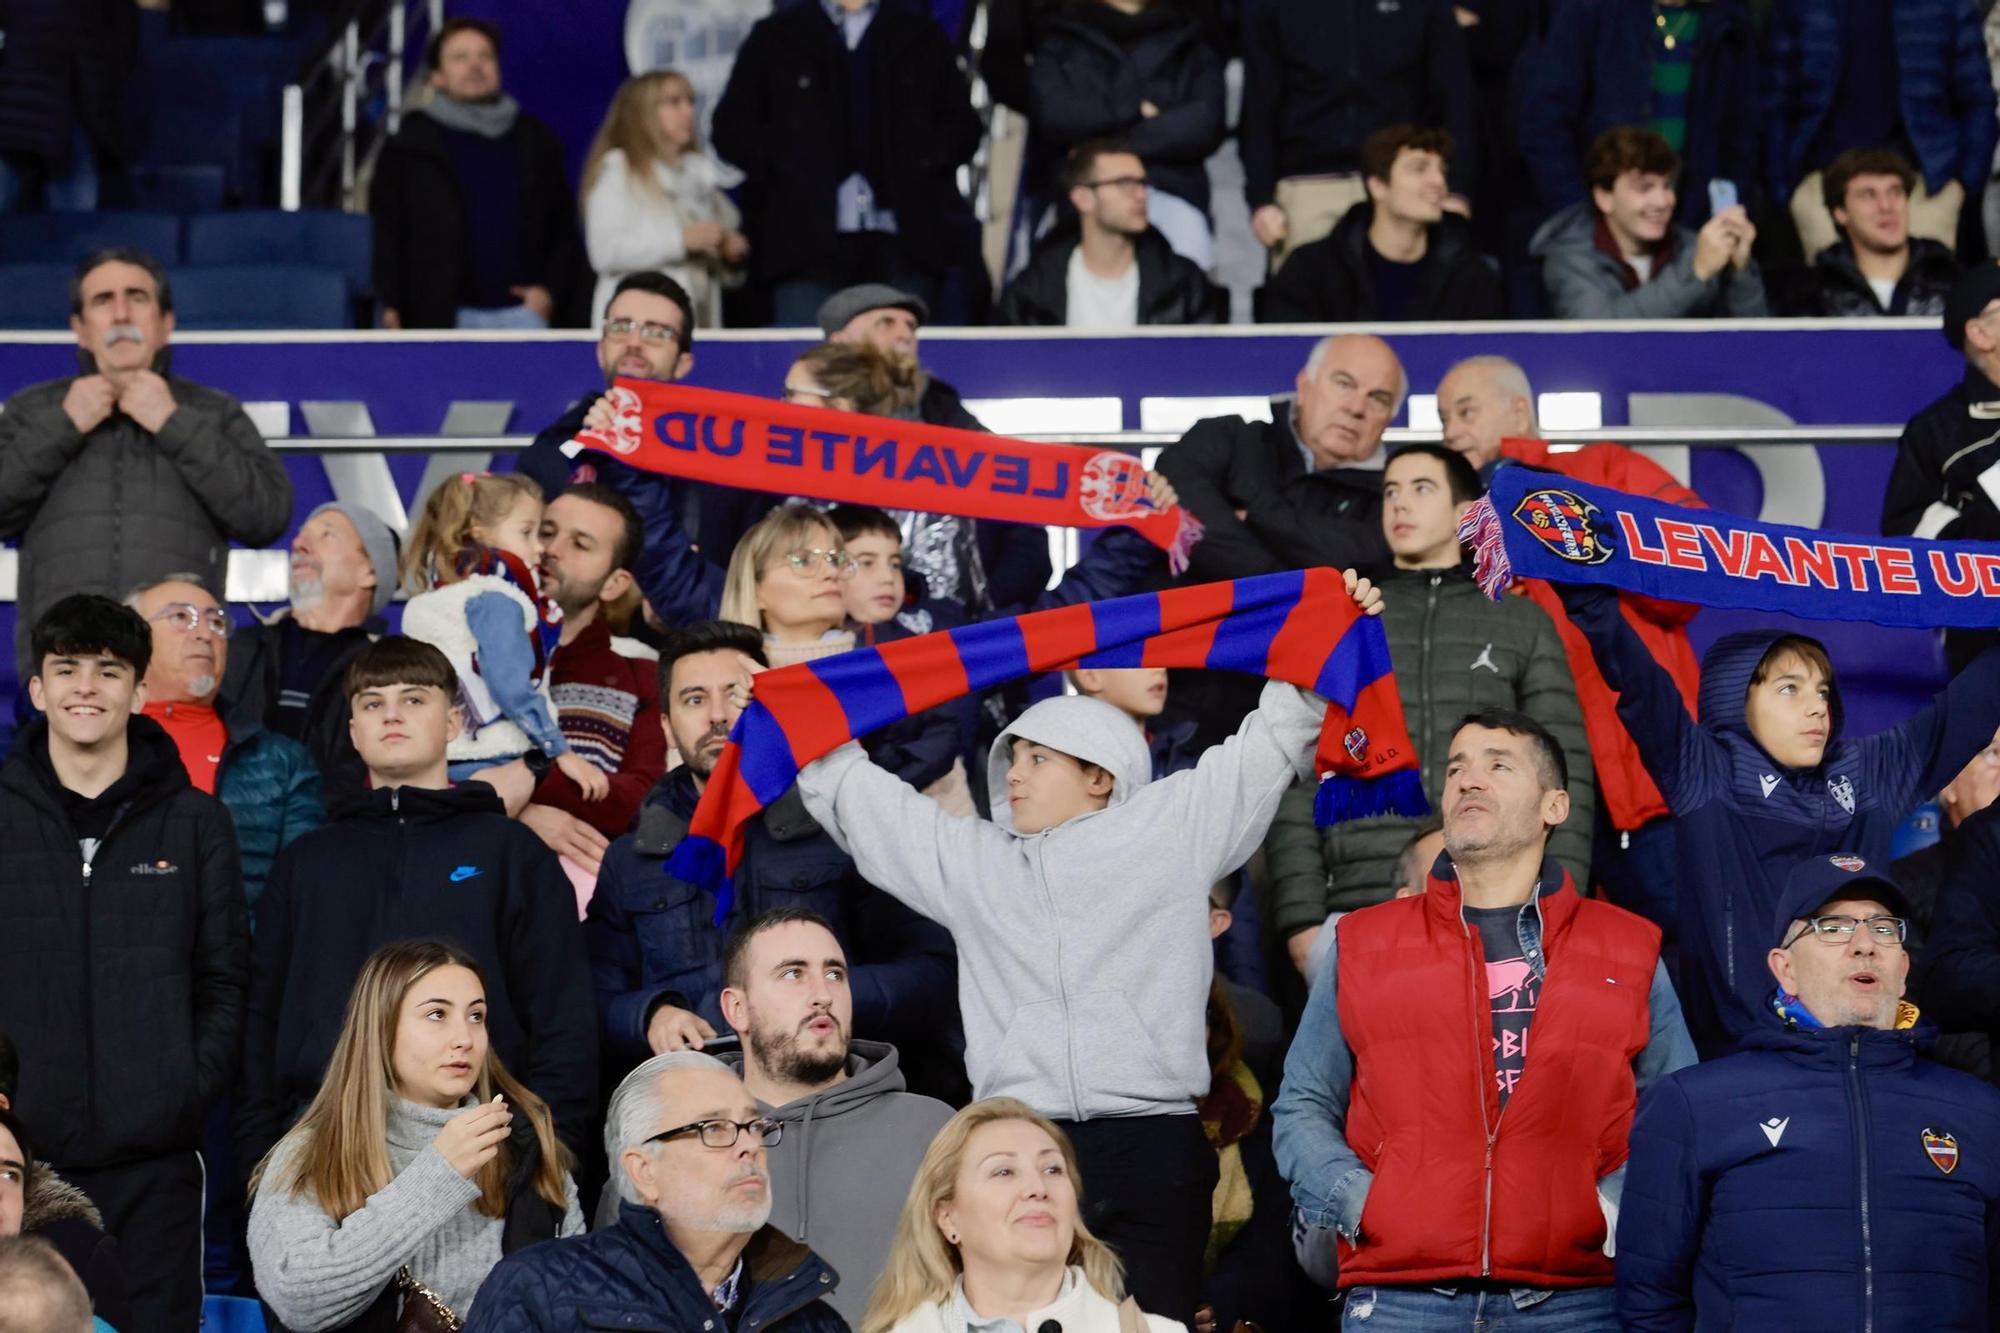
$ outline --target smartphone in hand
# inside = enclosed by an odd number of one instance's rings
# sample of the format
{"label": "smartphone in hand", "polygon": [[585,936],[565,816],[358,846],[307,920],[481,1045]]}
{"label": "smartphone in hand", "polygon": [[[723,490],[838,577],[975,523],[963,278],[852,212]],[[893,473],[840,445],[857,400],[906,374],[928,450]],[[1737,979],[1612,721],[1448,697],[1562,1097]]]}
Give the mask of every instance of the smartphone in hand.
{"label": "smartphone in hand", "polygon": [[1715,178],[1708,181],[1708,191],[1712,216],[1738,206],[1740,202],[1738,187],[1731,179]]}

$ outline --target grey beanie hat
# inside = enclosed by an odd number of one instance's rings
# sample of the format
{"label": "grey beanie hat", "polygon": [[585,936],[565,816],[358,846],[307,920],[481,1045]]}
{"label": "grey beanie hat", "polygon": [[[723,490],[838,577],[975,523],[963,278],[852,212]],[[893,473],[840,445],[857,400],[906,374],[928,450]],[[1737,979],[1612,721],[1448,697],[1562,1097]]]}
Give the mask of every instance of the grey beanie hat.
{"label": "grey beanie hat", "polygon": [[394,530],[373,510],[356,503],[333,501],[319,505],[307,516],[306,523],[327,510],[339,512],[354,525],[377,579],[373,594],[371,614],[379,614],[393,598],[400,584],[400,542]]}
{"label": "grey beanie hat", "polygon": [[831,337],[842,329],[857,316],[871,310],[886,308],[904,309],[912,313],[920,324],[929,321],[927,304],[919,297],[882,283],[866,283],[845,288],[828,297],[819,309],[817,317],[820,329],[825,336]]}

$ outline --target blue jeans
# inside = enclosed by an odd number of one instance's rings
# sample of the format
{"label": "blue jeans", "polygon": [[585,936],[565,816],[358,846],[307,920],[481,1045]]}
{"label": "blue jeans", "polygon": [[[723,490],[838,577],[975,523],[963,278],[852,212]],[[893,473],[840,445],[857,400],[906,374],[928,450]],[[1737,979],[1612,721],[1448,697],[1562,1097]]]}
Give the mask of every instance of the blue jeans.
{"label": "blue jeans", "polygon": [[1340,1328],[1378,1333],[1490,1333],[1495,1330],[1532,1329],[1542,1333],[1616,1333],[1618,1327],[1612,1286],[1508,1291],[1487,1286],[1443,1290],[1419,1287],[1356,1287],[1347,1291]]}
{"label": "blue jeans", "polygon": [[507,307],[489,308],[460,307],[456,312],[456,327],[460,329],[483,330],[545,330],[548,326],[547,321],[525,304]]}
{"label": "blue jeans", "polygon": [[74,129],[69,162],[59,171],[52,171],[48,160],[28,153],[0,153],[0,213],[33,211],[38,208],[54,212],[87,212],[97,209],[99,186],[95,150],[80,125]]}

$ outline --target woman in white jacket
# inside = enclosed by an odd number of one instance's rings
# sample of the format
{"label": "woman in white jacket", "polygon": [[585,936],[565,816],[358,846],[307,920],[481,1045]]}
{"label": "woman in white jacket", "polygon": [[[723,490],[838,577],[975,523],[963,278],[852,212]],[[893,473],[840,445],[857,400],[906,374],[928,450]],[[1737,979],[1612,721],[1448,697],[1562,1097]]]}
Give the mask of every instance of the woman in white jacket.
{"label": "woman in white jacket", "polygon": [[689,291],[699,326],[720,326],[721,287],[737,277],[749,248],[740,228],[740,213],[722,189],[723,169],[698,144],[693,86],[675,71],[657,71],[628,78],[616,94],[587,156],[581,194],[586,246],[597,277],[592,324],[600,324],[618,280],[639,270],[662,270]]}
{"label": "woman in white jacket", "polygon": [[1179,1322],[1143,1313],[1124,1293],[1121,1267],[1115,1255],[1084,1226],[1079,1207],[1080,1184],[1074,1152],[1060,1128],[1015,1098],[992,1098],[967,1105],[940,1130],[925,1154],[902,1211],[887,1267],[874,1290],[860,1333],[964,1333],[971,1327],[1014,1333],[1037,1333],[1052,1321],[1066,1333],[1187,1333]]}

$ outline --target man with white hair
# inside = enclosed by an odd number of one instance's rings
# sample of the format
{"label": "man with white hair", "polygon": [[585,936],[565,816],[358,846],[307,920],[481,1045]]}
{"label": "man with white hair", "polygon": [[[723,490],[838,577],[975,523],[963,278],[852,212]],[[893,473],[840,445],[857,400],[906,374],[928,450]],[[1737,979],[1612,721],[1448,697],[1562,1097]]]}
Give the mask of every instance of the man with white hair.
{"label": "man with white hair", "polygon": [[[1526,593],[1554,620],[1574,673],[1599,791],[1591,876],[1617,904],[1646,917],[1662,929],[1670,965],[1676,956],[1677,915],[1674,833],[1667,803],[1641,761],[1638,750],[1617,713],[1617,695],[1604,680],[1582,636],[1569,619],[1554,588],[1542,580],[1526,580]],[[1446,446],[1465,456],[1486,480],[1498,466],[1518,463],[1591,484],[1676,505],[1706,507],[1700,497],[1650,458],[1619,444],[1599,443],[1559,452],[1538,436],[1534,393],[1523,367],[1501,356],[1478,356],[1456,363],[1440,381],[1437,397]],[[1695,709],[1700,664],[1686,634],[1696,606],[1620,593],[1621,612],[1656,658],[1672,675],[1689,709]]]}
{"label": "man with white hair", "polygon": [[514,1253],[493,1269],[473,1305],[465,1333],[526,1333],[594,1326],[622,1327],[627,1316],[645,1315],[647,1326],[694,1330],[721,1326],[784,1333],[838,1333],[848,1326],[825,1302],[839,1278],[814,1252],[768,1224],[772,1203],[766,1151],[782,1136],[782,1125],[764,1115],[739,1077],[714,1057],[697,1051],[678,1051],[649,1058],[623,1080],[610,1100],[605,1141],[622,1201],[615,1226]]}
{"label": "man with white hair", "polygon": [[[1182,505],[1205,525],[1182,581],[1189,584],[1228,580],[1304,567],[1378,568],[1391,560],[1381,524],[1382,434],[1400,411],[1408,389],[1407,373],[1388,342],[1369,334],[1341,334],[1318,341],[1295,381],[1295,393],[1272,398],[1269,421],[1253,421],[1234,416],[1202,420],[1160,454],[1156,469],[1173,484]],[[1174,671],[1165,716],[1170,723],[1197,718],[1196,751],[1223,740],[1257,704],[1259,681],[1237,673],[1180,670]]]}

